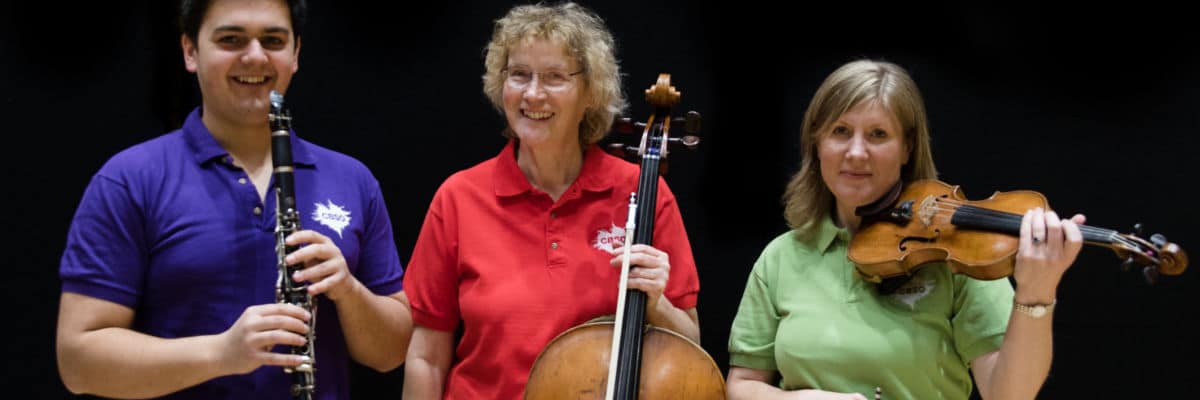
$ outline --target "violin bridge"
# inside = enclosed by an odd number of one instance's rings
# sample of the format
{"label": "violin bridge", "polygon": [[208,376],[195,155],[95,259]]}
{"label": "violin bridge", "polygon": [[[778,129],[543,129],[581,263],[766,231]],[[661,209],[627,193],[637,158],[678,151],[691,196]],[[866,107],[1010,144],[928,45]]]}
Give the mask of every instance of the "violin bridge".
{"label": "violin bridge", "polygon": [[937,208],[936,204],[937,200],[935,196],[927,196],[922,201],[918,211],[919,220],[927,227],[933,224],[932,220],[936,213]]}

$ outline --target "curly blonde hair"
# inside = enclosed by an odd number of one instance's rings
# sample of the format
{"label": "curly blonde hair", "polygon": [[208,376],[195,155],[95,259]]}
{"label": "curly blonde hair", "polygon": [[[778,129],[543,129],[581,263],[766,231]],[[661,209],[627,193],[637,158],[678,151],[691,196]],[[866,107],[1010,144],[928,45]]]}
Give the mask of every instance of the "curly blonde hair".
{"label": "curly blonde hair", "polygon": [[[592,106],[585,110],[579,129],[579,139],[581,144],[586,146],[600,141],[610,129],[615,116],[622,112],[627,104],[621,89],[621,80],[615,52],[615,41],[600,17],[588,9],[575,3],[568,2],[557,5],[547,6],[541,4],[516,6],[503,17],[495,21],[493,36],[485,48],[485,73],[482,78],[484,93],[498,110],[503,113],[502,93],[505,78],[503,72],[508,62],[509,54],[513,47],[527,40],[544,39],[562,45],[582,68],[584,95]],[[506,127],[504,136],[514,137],[512,130]]]}
{"label": "curly blonde hair", "polygon": [[910,162],[902,167],[900,179],[905,182],[936,177],[937,173],[932,157],[927,117],[922,98],[916,84],[904,69],[893,63],[870,60],[858,60],[846,64],[831,73],[817,90],[804,115],[801,137],[801,157],[800,170],[791,179],[784,194],[785,216],[789,226],[801,237],[807,237],[814,233],[831,210],[834,201],[833,194],[822,179],[818,154],[818,143],[823,132],[844,113],[863,102],[875,102],[891,113],[899,124],[908,149]]}

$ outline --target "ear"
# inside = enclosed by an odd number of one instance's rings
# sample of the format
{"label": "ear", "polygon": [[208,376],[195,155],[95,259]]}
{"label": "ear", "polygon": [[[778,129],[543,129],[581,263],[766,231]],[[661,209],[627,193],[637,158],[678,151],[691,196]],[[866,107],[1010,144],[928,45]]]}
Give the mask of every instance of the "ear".
{"label": "ear", "polygon": [[910,159],[914,150],[915,146],[914,147],[909,139],[904,141],[904,148],[902,160],[901,165],[906,166]]}
{"label": "ear", "polygon": [[295,39],[295,44],[293,62],[291,68],[293,74],[298,71],[300,51],[301,47],[301,39],[298,35]]}
{"label": "ear", "polygon": [[197,64],[197,52],[198,50],[196,44],[185,34],[181,34],[180,42],[186,69],[190,72],[195,73],[198,67]]}

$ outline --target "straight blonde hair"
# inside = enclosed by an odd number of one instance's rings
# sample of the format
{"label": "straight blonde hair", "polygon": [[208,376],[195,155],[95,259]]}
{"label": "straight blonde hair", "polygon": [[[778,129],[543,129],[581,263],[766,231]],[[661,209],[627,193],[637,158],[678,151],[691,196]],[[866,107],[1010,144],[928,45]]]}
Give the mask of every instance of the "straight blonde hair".
{"label": "straight blonde hair", "polygon": [[931,152],[930,138],[926,113],[920,92],[907,71],[893,63],[871,60],[858,60],[843,65],[828,76],[817,90],[805,113],[800,137],[801,156],[800,169],[791,179],[784,194],[785,216],[789,226],[801,237],[810,237],[820,225],[820,221],[828,216],[834,205],[833,195],[821,176],[818,146],[821,136],[840,116],[861,103],[874,102],[893,114],[900,127],[909,152],[909,162],[902,167],[901,182],[933,178],[937,175]]}

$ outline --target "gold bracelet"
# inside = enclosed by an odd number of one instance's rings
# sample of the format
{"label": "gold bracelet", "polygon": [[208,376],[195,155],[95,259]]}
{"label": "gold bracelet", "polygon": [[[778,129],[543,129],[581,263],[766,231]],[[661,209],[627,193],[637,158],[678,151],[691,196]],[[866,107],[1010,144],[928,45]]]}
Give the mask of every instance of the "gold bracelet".
{"label": "gold bracelet", "polygon": [[1014,299],[1014,310],[1021,313],[1029,316],[1033,318],[1041,318],[1053,311],[1057,301],[1055,299],[1049,304],[1031,304],[1029,305],[1017,303]]}

